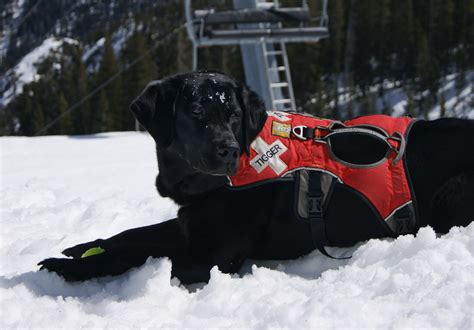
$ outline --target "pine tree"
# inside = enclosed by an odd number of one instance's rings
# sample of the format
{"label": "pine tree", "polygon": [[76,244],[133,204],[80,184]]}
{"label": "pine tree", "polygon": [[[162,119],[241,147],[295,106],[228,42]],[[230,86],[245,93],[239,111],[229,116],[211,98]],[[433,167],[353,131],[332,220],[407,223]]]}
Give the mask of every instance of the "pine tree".
{"label": "pine tree", "polygon": [[19,106],[15,107],[18,112],[18,116],[20,127],[19,134],[22,135],[30,136],[34,134],[33,119],[33,106],[31,101],[30,92],[29,86],[24,86],[23,93],[17,97],[18,98],[14,101],[16,106],[17,103]]}
{"label": "pine tree", "polygon": [[446,101],[444,92],[441,92],[440,95],[440,99],[439,103],[440,109],[440,116],[441,118],[446,117]]}
{"label": "pine tree", "polygon": [[0,136],[14,135],[16,133],[14,128],[15,124],[11,111],[10,107],[5,107],[2,112],[1,110],[0,113]]}
{"label": "pine tree", "polygon": [[88,100],[84,101],[84,97],[88,94],[88,74],[82,59],[83,50],[81,48],[77,48],[71,55],[71,63],[64,74],[65,78],[64,79],[71,88],[72,89],[61,89],[64,93],[65,98],[68,104],[72,105],[82,100],[82,104],[71,112],[70,116],[72,123],[72,130],[69,134],[86,134],[92,132],[91,126],[92,124],[91,120],[90,103]]}
{"label": "pine tree", "polygon": [[374,21],[375,32],[374,34],[375,42],[374,49],[375,53],[374,55],[375,63],[374,72],[375,72],[377,81],[383,81],[389,74],[389,66],[392,41],[386,36],[391,34],[391,19],[392,15],[391,10],[391,0],[378,0],[380,1],[373,2],[377,15]]}
{"label": "pine tree", "polygon": [[418,46],[416,62],[416,71],[418,79],[418,92],[431,91],[435,91],[437,86],[437,81],[438,77],[436,67],[436,65],[431,57],[428,41],[427,37],[419,30],[418,37]]}
{"label": "pine tree", "polygon": [[[461,40],[465,50],[465,57],[463,65],[463,68],[474,68],[474,0],[464,0],[460,1],[463,5],[462,10],[464,14],[463,19],[464,25],[463,27]],[[455,30],[458,32],[460,30]]]}
{"label": "pine tree", "polygon": [[60,92],[57,99],[57,105],[58,113],[61,117],[62,116],[60,120],[59,125],[60,134],[72,134],[73,130],[73,121],[70,113],[66,114],[64,114],[67,109],[68,111],[69,105],[63,93],[61,92]]}
{"label": "pine tree", "polygon": [[108,102],[106,96],[104,96],[106,102],[104,102],[104,100],[101,101],[101,96],[103,92],[102,90],[100,93],[93,98],[92,99],[90,105],[91,106],[90,113],[88,120],[89,120],[87,133],[90,134],[98,133],[102,131],[102,123],[103,119],[101,105],[100,103],[108,103],[107,104],[107,108],[109,107]]}
{"label": "pine tree", "polygon": [[452,49],[455,45],[453,35],[453,30],[454,24],[453,20],[454,16],[454,3],[450,0],[431,0],[430,24],[429,29],[429,37],[430,47],[435,55],[438,63],[443,67],[447,69],[449,64],[452,60],[451,59]]}
{"label": "pine tree", "polygon": [[456,98],[457,100],[456,105],[461,99],[461,97],[460,96],[466,86],[466,75],[464,71],[462,70],[460,70],[455,79],[455,84]]}
{"label": "pine tree", "polygon": [[[287,46],[288,55],[289,53],[290,66],[293,73],[298,73],[292,75],[292,79],[295,96],[297,102],[296,106],[301,107],[308,102],[312,97],[313,99],[316,92],[318,95],[322,88],[320,83],[321,77],[317,60],[319,57],[320,46],[316,44],[305,46],[298,44],[291,44]],[[308,58],[314,59],[308,62]]]}
{"label": "pine tree", "polygon": [[[192,59],[189,55],[191,52],[191,44],[187,36],[186,31],[180,30],[177,34],[177,45],[176,43],[177,49],[176,60],[177,64],[176,64],[178,72],[186,72],[192,70]],[[219,49],[219,50],[224,52],[226,50],[224,46],[223,48]]]}
{"label": "pine tree", "polygon": [[330,91],[323,83],[321,80],[318,80],[317,88],[316,89],[316,93],[308,97],[308,99],[303,105],[302,103],[302,108],[303,112],[308,113],[314,115],[318,117],[332,118],[336,118],[332,110],[329,106],[328,98],[325,96],[329,95]]}
{"label": "pine tree", "polygon": [[328,56],[327,62],[332,64],[332,73],[334,82],[333,89],[334,111],[333,118],[340,118],[339,103],[340,74],[342,70],[342,60],[344,36],[344,14],[342,1],[329,1],[328,14],[330,16],[329,25],[330,36],[328,51],[327,50]]}
{"label": "pine tree", "polygon": [[35,102],[37,103],[33,106],[32,117],[32,126],[33,130],[30,135],[34,135],[38,133],[40,129],[44,128],[45,122],[45,118],[43,109],[39,102]]}
{"label": "pine tree", "polygon": [[[59,114],[56,106],[57,96],[55,95],[58,88],[55,80],[59,78],[55,75],[53,78],[49,78],[44,74],[38,81],[32,83],[33,97],[32,101],[34,110],[34,121],[35,131],[38,131],[53,120],[57,118]],[[43,134],[46,135],[51,135],[60,134],[60,126],[56,124],[47,129]]]}
{"label": "pine tree", "polygon": [[389,33],[390,38],[386,38],[391,45],[391,49],[390,53],[394,55],[391,62],[390,68],[391,74],[396,80],[400,80],[406,83],[408,79],[413,79],[415,76],[415,71],[414,64],[416,59],[415,54],[415,28],[414,17],[413,0],[392,0],[391,17],[391,25]]}
{"label": "pine tree", "polygon": [[361,100],[360,103],[361,104],[360,111],[359,115],[367,115],[375,113],[374,101],[373,96],[371,93],[367,93],[369,94],[363,95]]}
{"label": "pine tree", "polygon": [[412,117],[416,117],[417,115],[416,110],[415,112],[416,106],[416,104],[414,100],[413,93],[410,89],[408,89],[407,94],[407,102],[405,108],[405,114],[410,116]]}
{"label": "pine tree", "polygon": [[352,79],[350,78],[347,83],[347,98],[346,96],[347,103],[346,107],[347,111],[346,118],[342,118],[344,119],[353,118],[355,114],[355,107],[354,103],[356,96],[354,84]]}
{"label": "pine tree", "polygon": [[[108,129],[113,130],[120,130],[121,128],[122,118],[125,111],[129,106],[121,103],[121,77],[118,76],[104,88],[109,108],[109,111],[105,112],[111,117],[106,119]],[[119,66],[112,47],[110,34],[106,34],[103,50],[103,54],[97,78],[98,85],[104,83],[117,74],[119,70]],[[102,122],[104,119],[102,116]],[[100,126],[104,128],[104,125]]]}
{"label": "pine tree", "polygon": [[100,130],[101,132],[105,132],[110,131],[114,129],[113,117],[110,113],[110,108],[109,101],[104,90],[103,89],[100,93],[99,101],[98,105],[98,109],[100,109]]}
{"label": "pine tree", "polygon": [[356,35],[354,47],[355,51],[352,58],[352,69],[354,76],[354,80],[365,93],[369,87],[373,83],[376,76],[374,66],[379,64],[378,63],[377,51],[378,52],[376,40],[377,34],[377,24],[379,19],[380,19],[377,6],[372,0],[358,0],[357,2],[353,1],[356,6],[353,15],[355,15],[354,30]]}
{"label": "pine tree", "polygon": [[[353,67],[353,61],[354,53],[355,49],[356,37],[355,27],[357,23],[357,15],[356,10],[357,4],[357,0],[351,0],[349,10],[347,27],[346,32],[346,40],[344,56],[344,78],[346,92],[347,90],[351,96],[352,94],[354,88]],[[351,116],[353,112],[353,106],[351,101],[349,101],[347,114]]]}
{"label": "pine tree", "polygon": [[147,50],[146,43],[141,33],[137,31],[130,37],[125,46],[122,53],[122,62],[126,65],[143,55],[145,56],[138,62],[123,74],[122,83],[122,108],[123,112],[121,115],[122,120],[120,126],[120,130],[133,130],[134,126],[135,120],[128,108],[130,104],[150,81],[157,78],[157,68],[150,55],[151,54],[146,54]]}

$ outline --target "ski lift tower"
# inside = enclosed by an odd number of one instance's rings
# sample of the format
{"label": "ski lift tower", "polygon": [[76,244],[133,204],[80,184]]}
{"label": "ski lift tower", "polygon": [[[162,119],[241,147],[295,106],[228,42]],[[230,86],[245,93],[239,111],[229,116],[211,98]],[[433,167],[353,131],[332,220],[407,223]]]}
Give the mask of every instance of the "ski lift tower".
{"label": "ski lift tower", "polygon": [[312,17],[306,0],[303,0],[300,7],[280,7],[278,0],[269,1],[261,0],[234,0],[234,10],[216,11],[212,8],[192,10],[191,0],[185,0],[185,8],[187,31],[193,45],[193,71],[198,68],[198,47],[212,46],[240,45],[246,79],[246,83],[254,90],[262,96],[268,109],[281,110],[296,110],[295,102],[286,47],[286,43],[307,42],[317,42],[321,39],[329,36],[328,27],[327,0],[321,0],[321,15],[317,17]]}

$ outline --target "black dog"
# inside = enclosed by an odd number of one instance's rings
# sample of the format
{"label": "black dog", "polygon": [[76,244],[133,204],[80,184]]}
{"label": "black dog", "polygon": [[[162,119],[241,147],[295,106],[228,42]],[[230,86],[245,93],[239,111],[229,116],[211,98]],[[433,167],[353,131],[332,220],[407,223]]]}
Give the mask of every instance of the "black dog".
{"label": "black dog", "polygon": [[[128,230],[109,239],[101,239],[66,249],[63,253],[73,259],[47,259],[41,262],[42,268],[58,273],[67,280],[78,281],[106,275],[117,275],[144,263],[148,257],[169,257],[172,261],[172,275],[187,283],[208,281],[210,269],[216,264],[222,272],[237,272],[246,258],[259,259],[291,259],[305,255],[314,249],[309,223],[295,219],[293,207],[295,183],[291,181],[275,182],[243,190],[229,189],[226,175],[235,174],[240,154],[247,152],[250,144],[262,128],[267,116],[262,101],[257,94],[230,77],[216,72],[199,72],[177,75],[149,85],[131,105],[131,109],[139,121],[156,141],[159,170],[156,182],[157,189],[162,196],[171,198],[181,206],[177,218],[156,225]],[[453,226],[466,226],[474,217],[474,120],[441,119],[434,121],[420,121],[415,123],[408,137],[406,159],[418,205],[419,226],[431,225],[437,232],[445,233]],[[336,186],[330,202],[325,207],[327,238],[326,245],[349,246],[363,240],[392,236],[373,214],[367,205],[341,186]],[[100,246],[106,252],[81,258],[88,249]]]}

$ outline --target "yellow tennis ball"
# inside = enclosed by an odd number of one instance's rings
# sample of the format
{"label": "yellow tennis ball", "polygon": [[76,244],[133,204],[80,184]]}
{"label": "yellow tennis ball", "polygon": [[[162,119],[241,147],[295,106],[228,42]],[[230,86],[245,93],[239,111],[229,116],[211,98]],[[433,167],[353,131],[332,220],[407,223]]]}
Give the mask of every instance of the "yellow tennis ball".
{"label": "yellow tennis ball", "polygon": [[94,247],[85,251],[81,256],[81,258],[84,258],[102,253],[106,251],[103,248],[99,247]]}

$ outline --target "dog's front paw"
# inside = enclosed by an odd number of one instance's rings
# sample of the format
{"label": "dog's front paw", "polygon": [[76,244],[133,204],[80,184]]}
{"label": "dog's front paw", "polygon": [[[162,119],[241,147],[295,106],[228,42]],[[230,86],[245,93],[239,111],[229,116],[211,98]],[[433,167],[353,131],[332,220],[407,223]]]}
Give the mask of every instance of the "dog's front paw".
{"label": "dog's front paw", "polygon": [[83,257],[73,259],[63,258],[49,258],[38,263],[40,270],[47,270],[56,273],[61,276],[67,281],[83,281],[98,277],[109,276],[113,276],[121,274],[133,267],[137,267],[145,262],[148,256],[143,253],[135,254],[136,251],[130,248],[125,247],[122,249],[114,249],[106,251],[95,248],[90,248],[83,253]]}
{"label": "dog's front paw", "polygon": [[90,259],[92,258],[77,259],[55,258],[48,258],[38,263],[40,270],[46,270],[54,272],[62,277],[67,281],[71,282],[88,280],[97,277],[108,275],[104,270],[104,266],[105,266],[103,262],[91,262],[85,259]]}
{"label": "dog's front paw", "polygon": [[77,266],[75,263],[75,259],[53,258],[48,258],[38,263],[38,266],[40,266],[40,270],[47,270],[51,272],[54,272],[65,279],[67,281],[80,281],[85,280],[84,276],[78,272]]}

